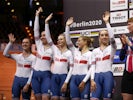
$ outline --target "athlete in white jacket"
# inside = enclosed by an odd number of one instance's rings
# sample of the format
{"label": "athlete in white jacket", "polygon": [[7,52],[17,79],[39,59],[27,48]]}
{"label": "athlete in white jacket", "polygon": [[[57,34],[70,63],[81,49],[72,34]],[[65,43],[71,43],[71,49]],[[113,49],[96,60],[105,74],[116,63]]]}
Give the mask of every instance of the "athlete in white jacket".
{"label": "athlete in white jacket", "polygon": [[42,11],[42,10],[41,6],[36,12],[34,26],[34,34],[35,42],[37,49],[37,55],[36,55],[37,57],[36,62],[34,68],[32,80],[32,86],[36,99],[37,100],[49,100],[50,98],[50,88],[51,84],[50,86],[51,80],[51,72],[50,70],[52,58],[52,51],[48,43],[47,42],[45,35],[45,31],[41,32],[41,36],[40,38],[39,25],[39,15]]}
{"label": "athlete in white jacket", "polygon": [[46,38],[48,42],[52,49],[53,53],[53,57],[54,65],[52,73],[51,84],[51,90],[52,96],[52,100],[65,100],[66,98],[66,91],[61,91],[61,88],[64,82],[68,82],[69,81],[69,77],[66,77],[68,73],[68,68],[71,72],[72,71],[73,63],[73,57],[71,52],[67,47],[65,36],[64,34],[60,34],[58,37],[58,39],[57,43],[58,47],[54,44],[51,38],[49,27],[48,21],[52,18],[52,14],[51,14],[46,18],[45,23],[45,28]]}
{"label": "athlete in white jacket", "polygon": [[9,42],[4,50],[3,55],[6,57],[14,59],[16,62],[16,70],[14,80],[12,87],[12,99],[15,100],[19,100],[20,98],[21,92],[22,90],[22,96],[23,100],[30,100],[31,92],[31,86],[30,88],[31,81],[33,70],[32,71],[36,58],[31,52],[31,44],[30,39],[26,38],[25,37],[22,41],[22,44],[23,52],[19,54],[15,53],[14,54],[10,54],[9,51],[10,47],[12,46],[15,41],[14,35],[12,34],[7,35],[9,36]]}

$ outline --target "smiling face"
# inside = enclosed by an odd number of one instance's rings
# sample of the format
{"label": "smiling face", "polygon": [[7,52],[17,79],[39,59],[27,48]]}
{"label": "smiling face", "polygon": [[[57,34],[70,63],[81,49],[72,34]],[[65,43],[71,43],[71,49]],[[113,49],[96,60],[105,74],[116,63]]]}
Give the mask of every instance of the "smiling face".
{"label": "smiling face", "polygon": [[28,51],[28,50],[31,51],[31,43],[30,39],[26,38],[25,37],[22,41],[22,46],[23,50]]}
{"label": "smiling face", "polygon": [[106,30],[102,30],[101,32],[100,30],[99,36],[99,40],[100,44],[107,45],[109,44],[109,36],[107,31]]}
{"label": "smiling face", "polygon": [[58,36],[58,42],[57,40],[58,46],[63,47],[61,46],[66,46],[66,40],[64,34],[62,34]]}
{"label": "smiling face", "polygon": [[47,44],[46,36],[45,35],[45,31],[42,31],[41,33],[41,37],[40,38],[42,42],[44,45]]}

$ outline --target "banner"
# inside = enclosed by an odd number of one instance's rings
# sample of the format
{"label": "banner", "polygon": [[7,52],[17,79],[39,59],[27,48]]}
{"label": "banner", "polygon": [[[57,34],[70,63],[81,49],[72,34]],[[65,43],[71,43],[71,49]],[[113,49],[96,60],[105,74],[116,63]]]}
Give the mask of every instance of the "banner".
{"label": "banner", "polygon": [[130,9],[133,7],[130,7],[132,3],[133,0],[64,0],[64,19],[65,23],[66,21],[69,17],[74,17],[74,22],[71,26],[71,32],[72,38],[76,38],[80,36],[80,35],[84,35],[93,36],[93,37],[98,36],[99,31],[105,29],[106,29],[105,23],[103,22],[102,17],[103,13],[106,11],[110,11],[110,22],[114,32],[114,34],[121,34],[128,33],[127,27],[127,23],[128,18],[133,16],[133,11]]}
{"label": "banner", "polygon": [[65,21],[70,17],[74,17],[74,22],[71,26],[71,30],[76,30],[91,29],[104,28],[105,26],[105,25],[102,20],[102,16],[103,12],[108,11],[109,11],[109,2],[111,1],[107,0],[64,0],[64,15]]}
{"label": "banner", "polygon": [[112,71],[114,76],[122,76],[123,75],[124,67],[125,69],[125,64],[113,64],[112,67]]}
{"label": "banner", "polygon": [[128,0],[110,0],[110,9],[111,11],[120,10],[127,9],[128,7]]}

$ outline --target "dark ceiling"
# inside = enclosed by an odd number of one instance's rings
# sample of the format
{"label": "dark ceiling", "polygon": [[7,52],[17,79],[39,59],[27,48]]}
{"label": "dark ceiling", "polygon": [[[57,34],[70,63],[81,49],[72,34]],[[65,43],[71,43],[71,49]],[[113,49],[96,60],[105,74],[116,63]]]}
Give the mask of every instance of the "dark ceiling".
{"label": "dark ceiling", "polygon": [[51,33],[53,33],[53,37],[57,37],[57,34],[61,33],[63,30],[63,0],[0,0],[0,42],[6,42],[8,41],[8,37],[6,36],[10,33],[13,33],[17,39],[18,43],[19,42],[23,39],[22,38],[29,36],[32,40],[33,38],[33,26],[35,14],[36,9],[41,6],[42,7],[44,12],[41,14],[40,18],[40,22],[41,30],[45,29],[44,28],[44,21],[46,17],[47,16],[51,13],[54,13],[54,16],[51,22],[50,23]]}

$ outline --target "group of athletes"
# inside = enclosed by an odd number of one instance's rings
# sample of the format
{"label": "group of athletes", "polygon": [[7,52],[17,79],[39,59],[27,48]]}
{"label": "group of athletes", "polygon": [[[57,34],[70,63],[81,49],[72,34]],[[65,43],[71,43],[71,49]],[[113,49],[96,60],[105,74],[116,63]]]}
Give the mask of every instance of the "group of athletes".
{"label": "group of athletes", "polygon": [[[66,23],[65,33],[58,35],[58,40],[56,45],[54,44],[50,34],[49,26],[49,22],[52,18],[53,13],[49,15],[45,20],[45,31],[42,31],[40,37],[39,20],[39,14],[43,11],[41,7],[36,11],[35,17],[34,28],[34,37],[37,50],[36,56],[32,54],[31,49],[32,44],[30,38],[24,38],[22,41],[22,45],[23,51],[19,54],[10,54],[9,51],[10,47],[12,46],[16,39],[13,34],[8,34],[9,42],[4,50],[3,55],[16,61],[16,71],[12,87],[12,100],[20,100],[21,92],[23,100],[30,100],[31,90],[33,90],[36,100],[69,100],[71,97],[71,100],[100,100],[101,96],[105,100],[111,100],[112,96],[112,92],[114,88],[114,79],[112,71],[112,66],[115,53],[117,48],[116,45],[115,38],[108,20],[110,16],[109,12],[105,12],[102,16],[108,30],[103,30],[99,32],[99,47],[94,49],[93,51],[89,51],[89,46],[91,43],[90,37],[84,36],[80,36],[77,41],[77,48],[72,42],[69,34],[70,26],[73,22],[73,17],[69,18]],[[132,58],[133,44],[132,46],[133,39],[129,38],[125,35],[121,35],[120,38],[123,45],[120,54],[120,58],[122,61],[126,57],[125,69],[122,81],[122,92],[123,100],[133,100],[133,72],[131,71],[133,68],[132,62]],[[133,32],[133,18],[128,19],[128,28],[131,34]],[[51,72],[51,66],[53,63],[53,68]]]}

